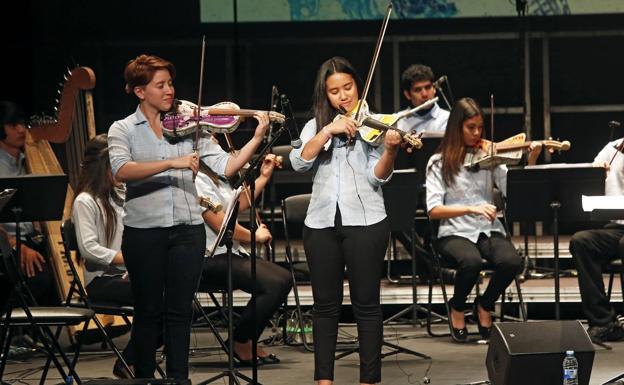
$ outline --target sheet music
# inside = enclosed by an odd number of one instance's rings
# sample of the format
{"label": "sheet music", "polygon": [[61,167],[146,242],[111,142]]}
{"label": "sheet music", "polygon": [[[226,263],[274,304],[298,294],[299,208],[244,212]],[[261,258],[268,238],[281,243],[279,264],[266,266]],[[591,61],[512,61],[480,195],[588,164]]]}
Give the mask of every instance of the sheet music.
{"label": "sheet music", "polygon": [[530,165],[523,167],[526,169],[549,169],[572,168],[583,168],[598,167],[591,163],[553,163],[549,164],[535,165]]}
{"label": "sheet music", "polygon": [[222,223],[214,243],[207,250],[209,251],[207,255],[212,257],[214,255],[215,251],[223,237],[226,230],[229,222],[233,214],[234,208],[240,196],[242,189],[242,186],[235,190],[231,200],[227,202],[227,206],[224,213],[224,219]]}
{"label": "sheet music", "polygon": [[609,209],[613,210],[620,209],[620,210],[624,209],[624,195],[606,196],[590,196],[582,195],[582,207],[585,212],[590,212],[597,209]]}

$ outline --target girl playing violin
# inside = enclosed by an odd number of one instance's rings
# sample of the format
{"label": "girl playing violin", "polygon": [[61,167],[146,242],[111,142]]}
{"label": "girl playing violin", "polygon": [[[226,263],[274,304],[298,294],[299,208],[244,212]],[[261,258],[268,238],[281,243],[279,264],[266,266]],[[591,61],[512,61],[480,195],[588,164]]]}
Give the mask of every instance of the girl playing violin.
{"label": "girl playing violin", "polygon": [[[463,312],[471,307],[465,301],[478,279],[482,264],[482,258],[488,260],[494,267],[494,273],[484,294],[476,298],[474,304],[474,312],[481,336],[488,339],[492,325],[491,312],[496,301],[520,270],[521,259],[513,245],[506,237],[503,225],[497,218],[497,209],[493,202],[493,191],[492,180],[502,193],[506,195],[506,181],[507,167],[501,164],[491,170],[481,169],[477,171],[470,171],[464,167],[464,159],[468,148],[474,147],[481,142],[483,131],[483,113],[479,105],[472,98],[462,98],[455,103],[451,111],[444,136],[440,145],[439,152],[433,155],[428,162],[426,181],[428,214],[431,219],[440,220],[437,248],[443,257],[457,265],[454,286],[454,294],[449,303],[451,310],[452,336],[455,341],[462,342],[468,337]],[[536,142],[530,149],[542,150]]]}
{"label": "girl playing violin", "polygon": [[188,362],[192,301],[198,282],[204,255],[206,236],[196,190],[193,184],[193,175],[197,173],[200,159],[219,175],[231,176],[247,162],[260,144],[269,122],[267,115],[259,113],[253,116],[259,123],[252,138],[241,150],[236,157],[229,155],[207,135],[199,140],[197,153],[193,151],[193,137],[185,138],[171,143],[163,137],[161,113],[171,108],[175,92],[173,85],[175,70],[173,64],[156,56],[141,55],[127,63],[124,73],[127,93],[133,93],[139,100],[139,105],[134,113],[124,119],[113,123],[108,133],[109,154],[113,176],[118,180],[126,183],[127,191],[124,206],[124,228],[121,248],[129,275],[135,302],[135,315],[131,336],[136,348],[135,372],[137,377],[150,378],[154,376],[156,350],[158,342],[160,319],[164,320],[167,377],[185,380],[188,376]]}
{"label": "girl playing violin", "polygon": [[[258,340],[268,322],[288,296],[292,286],[291,276],[288,270],[270,261],[259,258],[256,261],[256,323],[254,319],[250,300],[238,319],[233,333],[234,343],[233,353],[241,366],[252,366],[252,339]],[[251,259],[240,243],[251,243],[251,231],[237,223],[233,234],[232,267],[233,288],[252,293],[253,283],[251,277]],[[213,171],[203,169],[197,176],[196,185],[199,195],[207,197],[214,203],[225,207],[235,193],[228,182],[219,178]],[[204,262],[200,292],[205,284],[210,287],[227,288],[227,272],[228,262],[226,246],[219,246],[212,257],[207,255]],[[203,214],[207,235],[206,249],[212,247],[225,216],[223,211],[214,212],[206,209]],[[265,158],[260,169],[260,174],[255,182],[255,194],[257,198],[269,181],[275,166],[275,155],[269,153]],[[261,224],[256,231],[256,241],[261,244],[271,241],[272,236],[266,225]],[[258,346],[258,364],[275,364],[281,361]],[[239,200],[239,211],[249,208],[250,203],[243,193]]]}
{"label": "girl playing violin", "polygon": [[313,311],[313,327],[315,350],[315,380],[324,385],[333,383],[334,356],[346,265],[352,305],[358,327],[360,362],[360,383],[373,384],[381,381],[382,312],[380,305],[380,280],[389,234],[381,187],[391,176],[401,137],[396,132],[388,131],[381,146],[373,147],[356,135],[357,123],[348,117],[336,118],[341,110],[352,111],[357,107],[361,82],[352,65],[345,58],[333,57],[322,64],[317,74],[313,99],[314,118],[307,122],[301,133],[302,147],[291,152],[290,157],[293,168],[298,171],[314,170],[313,189],[303,232],[304,247],[310,271],[314,302]]}

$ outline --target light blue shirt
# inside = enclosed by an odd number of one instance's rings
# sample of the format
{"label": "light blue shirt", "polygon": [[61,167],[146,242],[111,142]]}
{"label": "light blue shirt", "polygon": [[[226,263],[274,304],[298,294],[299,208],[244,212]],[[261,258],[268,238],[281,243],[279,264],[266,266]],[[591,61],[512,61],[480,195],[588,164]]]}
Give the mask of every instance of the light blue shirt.
{"label": "light blue shirt", "polygon": [[[436,102],[433,107],[425,114],[421,116],[417,113],[413,113],[397,122],[397,128],[405,132],[415,133],[419,133],[423,131],[432,132],[443,132],[445,131],[450,112],[439,107],[439,106]],[[408,111],[411,107],[407,109]]]}
{"label": "light blue shirt", "polygon": [[[17,158],[17,159],[3,149],[0,148],[0,177],[13,177],[26,175],[25,164],[25,155],[20,151]],[[34,233],[34,227],[32,222],[20,222],[20,238],[25,239],[26,235]],[[14,222],[12,223],[3,223],[2,225],[7,233],[10,235],[15,236],[16,232],[16,227]]]}
{"label": "light blue shirt", "polygon": [[374,173],[374,169],[383,152],[383,145],[376,147],[370,145],[357,136],[353,145],[347,146],[345,138],[333,137],[328,151],[322,150],[316,157],[306,161],[300,156],[305,145],[317,134],[316,123],[313,118],[305,124],[300,136],[303,144],[300,148],[292,150],[289,155],[292,166],[295,171],[303,172],[313,169],[313,189],[310,203],[305,221],[306,226],[316,229],[334,227],[334,222],[337,204],[340,209],[342,224],[346,226],[368,226],[382,221],[386,216],[381,186],[389,180],[392,174],[386,179],[377,178]]}
{"label": "light blue shirt", "polygon": [[[441,168],[442,164],[440,153],[436,153],[429,159],[426,176],[427,204],[428,213],[436,206],[444,205],[449,206],[478,205],[492,202],[492,171],[494,175],[494,183],[506,196],[507,167],[502,164],[491,170],[480,170],[476,172],[469,171],[461,165],[459,173],[455,176],[454,185],[449,186],[444,182]],[[492,232],[506,233],[502,224],[498,219],[492,222],[480,214],[470,214],[441,220],[437,238],[453,235],[464,237],[475,243],[478,239],[480,232],[490,236]]]}
{"label": "light blue shirt", "polygon": [[[126,200],[124,206],[124,225],[140,228],[169,227],[182,224],[202,225],[203,221],[201,214],[203,210],[198,202],[197,194],[190,169],[170,169],[141,180],[126,182]],[[136,112],[122,120],[114,122],[108,132],[109,155],[113,174],[116,175],[123,165],[130,161],[145,162],[172,159],[193,153],[193,137],[172,144],[165,137],[158,139],[141,111],[138,107]],[[210,135],[200,138],[198,151],[201,159],[217,174],[223,175],[229,158],[228,154],[216,143],[211,140]]]}

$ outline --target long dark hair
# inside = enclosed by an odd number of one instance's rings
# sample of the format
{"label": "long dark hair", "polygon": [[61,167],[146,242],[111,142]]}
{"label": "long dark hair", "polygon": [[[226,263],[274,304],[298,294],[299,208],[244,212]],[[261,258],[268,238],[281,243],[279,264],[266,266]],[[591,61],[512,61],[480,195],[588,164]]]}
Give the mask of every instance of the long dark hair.
{"label": "long dark hair", "polygon": [[105,223],[105,232],[108,244],[111,243],[114,237],[118,219],[114,208],[110,202],[111,197],[116,203],[121,205],[122,201],[118,194],[115,191],[110,172],[111,168],[108,151],[107,134],[101,134],[94,137],[87,143],[76,190],[75,197],[84,192],[90,194],[95,200],[99,202],[104,211],[101,215]]}
{"label": "long dark hair", "polygon": [[445,183],[449,186],[454,184],[455,178],[463,164],[466,153],[463,132],[463,125],[464,121],[478,115],[483,116],[483,111],[476,101],[471,98],[466,97],[458,100],[453,105],[447,124],[445,134],[440,144],[439,151],[441,153],[442,169],[442,175]]}
{"label": "long dark hair", "polygon": [[324,126],[330,123],[338,113],[338,112],[330,103],[327,97],[326,79],[334,73],[345,73],[350,75],[354,78],[357,88],[359,96],[363,89],[363,84],[359,76],[349,61],[343,57],[335,56],[325,61],[320,67],[317,73],[314,89],[312,111],[316,121],[317,131],[321,130]]}

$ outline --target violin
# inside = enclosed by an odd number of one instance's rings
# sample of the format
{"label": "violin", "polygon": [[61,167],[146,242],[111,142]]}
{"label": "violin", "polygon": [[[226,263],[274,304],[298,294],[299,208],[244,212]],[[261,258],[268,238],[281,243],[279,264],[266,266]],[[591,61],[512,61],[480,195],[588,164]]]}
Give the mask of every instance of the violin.
{"label": "violin", "polygon": [[[398,132],[404,141],[412,147],[419,149],[423,146],[419,136],[405,132],[393,126],[401,118],[394,114],[390,115],[384,114],[370,114],[367,102],[364,100],[359,100],[356,106],[356,110],[359,109],[359,105],[361,104],[360,114],[356,121],[358,126],[357,130],[364,141],[374,146],[378,146],[383,142],[385,133],[390,130]],[[336,116],[333,121],[335,121],[344,117],[351,117],[355,118],[355,111],[347,112],[343,110],[343,113]]]}
{"label": "violin", "polygon": [[561,142],[550,139],[538,141],[526,141],[526,134],[522,133],[506,139],[501,142],[496,143],[482,138],[477,145],[468,149],[465,156],[464,162],[464,166],[468,168],[490,169],[502,164],[510,165],[514,165],[519,163],[525,149],[528,149],[532,142],[537,142],[550,151],[568,151],[571,145],[568,140]]}
{"label": "violin", "polygon": [[199,118],[197,105],[191,102],[184,100],[174,100],[172,111],[167,112],[161,116],[164,135],[171,138],[185,137],[196,132],[199,120],[200,129],[215,133],[232,133],[242,121],[242,118],[251,117],[258,112],[267,112],[271,122],[283,123],[285,120],[285,116],[275,111],[263,111],[246,109],[242,109],[236,104],[232,102],[221,102],[211,106],[201,106],[199,109]]}

